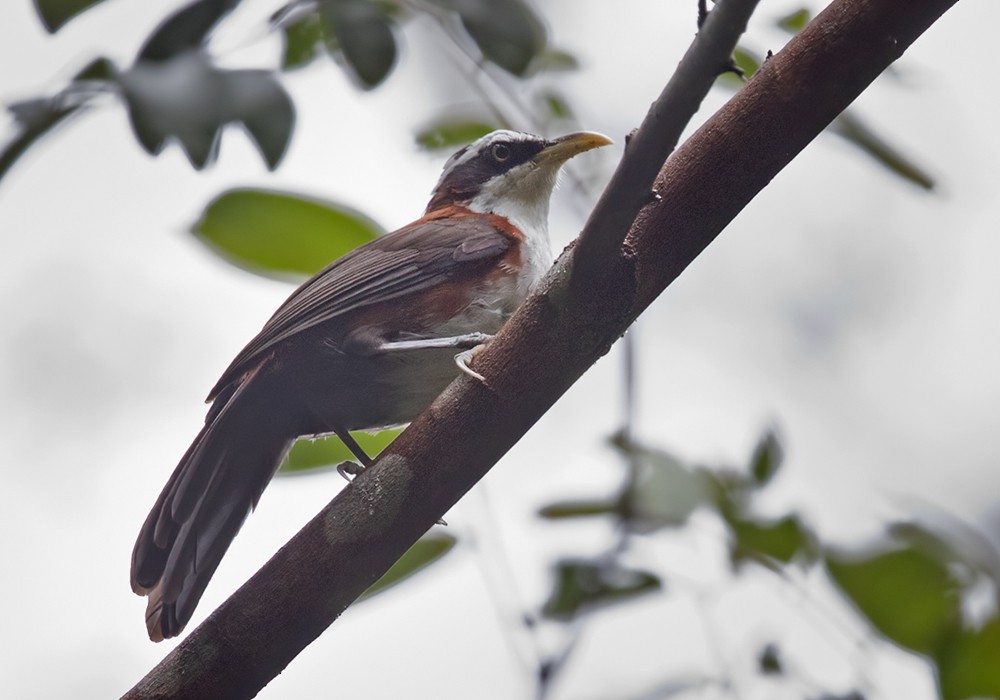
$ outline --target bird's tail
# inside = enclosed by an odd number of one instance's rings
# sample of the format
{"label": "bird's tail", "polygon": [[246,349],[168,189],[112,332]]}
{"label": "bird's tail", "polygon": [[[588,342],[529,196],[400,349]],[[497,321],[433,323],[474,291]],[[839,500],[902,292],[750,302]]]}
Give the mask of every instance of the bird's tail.
{"label": "bird's tail", "polygon": [[133,553],[131,571],[131,587],[137,594],[149,596],[146,620],[150,640],[157,641],[178,635],[189,620],[208,583],[247,515],[254,507],[290,445],[293,431],[289,429],[289,415],[267,401],[266,388],[251,375],[223,391],[215,400],[204,427],[178,464],[141,529]]}

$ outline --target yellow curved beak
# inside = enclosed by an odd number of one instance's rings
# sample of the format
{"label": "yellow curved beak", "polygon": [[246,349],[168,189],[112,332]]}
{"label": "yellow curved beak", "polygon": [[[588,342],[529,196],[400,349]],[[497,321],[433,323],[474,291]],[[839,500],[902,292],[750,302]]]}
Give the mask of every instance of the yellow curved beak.
{"label": "yellow curved beak", "polygon": [[552,140],[532,159],[537,163],[561,163],[581,153],[600,147],[612,144],[613,140],[597,132],[576,132]]}

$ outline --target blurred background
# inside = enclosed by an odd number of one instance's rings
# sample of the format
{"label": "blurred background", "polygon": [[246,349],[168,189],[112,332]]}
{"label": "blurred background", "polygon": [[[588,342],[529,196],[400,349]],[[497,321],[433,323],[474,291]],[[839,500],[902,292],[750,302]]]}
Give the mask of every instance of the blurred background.
{"label": "blurred background", "polygon": [[[988,82],[1000,5],[960,1],[756,199],[639,321],[628,339],[592,369],[434,530],[456,540],[450,553],[403,584],[352,608],[262,692],[259,697],[612,698],[994,697],[1000,694],[1000,624],[997,613],[1000,529],[1000,231],[998,101]],[[0,98],[9,104],[0,181],[0,540],[4,695],[12,698],[115,697],[136,683],[177,642],[149,643],[143,625],[145,602],[128,590],[129,560],[137,529],[204,418],[202,399],[226,366],[305,274],[347,244],[321,225],[334,219],[361,239],[419,217],[447,155],[463,141],[498,125],[555,135],[582,128],[608,133],[619,144],[573,162],[555,195],[550,223],[556,251],[574,238],[619,157],[623,138],[641,119],[697,31],[695,2],[332,2],[286,8],[271,0],[197,4],[221,18],[203,51],[197,24],[176,0],[33,3],[17,0],[0,8]],[[275,479],[220,566],[189,628],[200,622],[345,485],[341,477],[306,457],[296,474]],[[740,65],[781,47],[822,4],[775,0],[762,4],[741,44]],[[723,104],[739,83],[721,78],[691,128]],[[259,189],[295,194],[284,210]],[[236,188],[256,188],[236,206],[222,195]],[[263,238],[242,240],[241,226]]]}

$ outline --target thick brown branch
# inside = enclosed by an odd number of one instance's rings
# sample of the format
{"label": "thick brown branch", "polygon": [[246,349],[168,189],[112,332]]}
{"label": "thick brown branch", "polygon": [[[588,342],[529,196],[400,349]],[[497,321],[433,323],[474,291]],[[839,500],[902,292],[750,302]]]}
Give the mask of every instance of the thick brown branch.
{"label": "thick brown branch", "polygon": [[626,329],[631,321],[713,240],[759,190],[956,0],[838,0],[761,70],[751,83],[676,152],[656,182],[662,200],[642,210],[622,251],[602,260],[591,278],[579,281],[570,303],[567,291],[572,254],[564,255],[543,286],[476,361],[476,368],[488,379],[488,387],[462,376],[394,443],[377,463],[345,490],[125,697],[231,698],[253,696],[393,563],[438,517],[456,502]]}

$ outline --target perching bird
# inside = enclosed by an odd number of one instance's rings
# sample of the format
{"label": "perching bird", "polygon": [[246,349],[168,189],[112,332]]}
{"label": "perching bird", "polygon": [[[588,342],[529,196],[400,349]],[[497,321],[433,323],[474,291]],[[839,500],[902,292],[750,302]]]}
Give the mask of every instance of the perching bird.
{"label": "perching bird", "polygon": [[460,150],[448,160],[423,218],[342,256],[297,289],[234,360],[207,397],[212,404],[204,426],[175,469],[141,529],[132,555],[131,584],[135,593],[149,597],[145,620],[150,638],[156,642],[180,634],[232,540],[297,437],[336,433],[365,466],[371,462],[347,431],[376,429],[411,422],[457,375],[456,353],[479,346],[500,328],[552,264],[547,228],[549,201],[560,166],[575,155],[612,142],[601,134],[581,132],[550,140],[524,133],[497,130]]}

